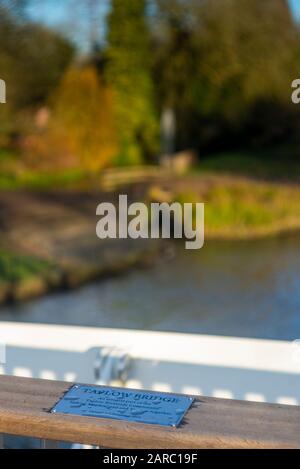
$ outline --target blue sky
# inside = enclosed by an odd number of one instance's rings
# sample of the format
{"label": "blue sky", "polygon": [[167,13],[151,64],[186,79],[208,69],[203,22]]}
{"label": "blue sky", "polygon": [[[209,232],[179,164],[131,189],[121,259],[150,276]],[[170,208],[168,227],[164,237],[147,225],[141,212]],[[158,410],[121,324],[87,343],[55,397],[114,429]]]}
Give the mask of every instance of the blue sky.
{"label": "blue sky", "polygon": [[[75,42],[79,44],[81,49],[85,50],[89,46],[87,42],[88,34],[87,30],[88,24],[85,20],[86,16],[88,13],[86,0],[76,1],[78,0],[30,0],[27,10],[31,18],[35,21],[44,23],[68,34]],[[99,23],[99,31],[101,36],[104,37],[105,33],[105,23],[104,19],[108,11],[110,0],[98,0],[97,17],[101,18],[104,20]]]}
{"label": "blue sky", "polygon": [[[83,5],[85,0],[83,0],[76,2],[76,0],[30,0],[29,3],[28,11],[31,17],[35,20],[44,22],[51,25],[56,25],[61,23],[66,20],[66,17],[72,10],[77,12],[80,11],[80,5]],[[98,4],[99,6],[98,10],[103,12],[103,14],[107,12],[110,0],[98,0]]]}
{"label": "blue sky", "polygon": [[[79,6],[79,11],[76,7],[70,9],[70,5],[76,6],[76,0],[31,0],[29,3],[30,7],[28,9],[30,15],[33,20],[43,22],[53,27],[64,29],[67,27],[66,20],[70,15],[70,11],[74,13],[74,17],[81,18]],[[300,22],[300,0],[288,0],[292,11],[296,19]],[[109,7],[109,0],[99,0],[100,14],[104,20]],[[77,41],[81,42],[81,47],[83,45],[79,38],[81,35],[82,39],[85,36],[84,31],[84,24],[81,25],[83,29],[80,35],[79,31],[80,27],[80,19],[75,28],[77,35]],[[84,2],[78,2],[77,5],[84,4]],[[103,35],[105,31],[101,31]]]}
{"label": "blue sky", "polygon": [[[68,1],[49,0],[39,1],[33,0],[29,9],[31,15],[34,19],[42,21],[52,25],[56,25],[57,23],[61,23],[65,17],[66,11],[66,5]],[[288,0],[290,4],[291,9],[295,17],[300,20],[300,0]],[[105,9],[107,6],[108,0],[100,0],[101,4],[102,2]]]}
{"label": "blue sky", "polygon": [[295,17],[299,20],[300,20],[300,0],[289,0],[290,5]]}

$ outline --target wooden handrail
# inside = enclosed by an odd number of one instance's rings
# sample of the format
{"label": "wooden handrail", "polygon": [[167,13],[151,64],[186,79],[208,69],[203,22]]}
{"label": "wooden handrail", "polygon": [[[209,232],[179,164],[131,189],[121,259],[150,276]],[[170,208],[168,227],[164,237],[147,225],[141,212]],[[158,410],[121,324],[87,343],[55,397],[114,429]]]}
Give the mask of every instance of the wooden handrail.
{"label": "wooden handrail", "polygon": [[0,433],[54,440],[67,441],[113,448],[166,448],[296,448],[300,448],[300,407],[278,405],[199,397],[186,415],[182,424],[177,428],[164,427],[112,420],[49,413],[49,411],[71,385],[70,383],[5,376],[0,376]]}

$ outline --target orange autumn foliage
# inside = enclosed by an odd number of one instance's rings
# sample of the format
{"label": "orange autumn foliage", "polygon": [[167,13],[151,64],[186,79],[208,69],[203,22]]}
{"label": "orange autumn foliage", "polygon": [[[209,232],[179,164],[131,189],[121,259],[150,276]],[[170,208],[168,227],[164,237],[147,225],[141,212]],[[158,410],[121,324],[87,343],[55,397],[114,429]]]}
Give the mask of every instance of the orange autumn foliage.
{"label": "orange autumn foliage", "polygon": [[73,67],[67,71],[58,88],[51,99],[51,108],[49,120],[45,127],[37,131],[27,139],[27,146],[28,160],[31,166],[47,169],[58,169],[74,167],[81,168],[89,172],[96,172],[112,164],[118,148],[114,126],[110,89],[104,85],[103,81],[94,67],[88,66],[80,68]]}

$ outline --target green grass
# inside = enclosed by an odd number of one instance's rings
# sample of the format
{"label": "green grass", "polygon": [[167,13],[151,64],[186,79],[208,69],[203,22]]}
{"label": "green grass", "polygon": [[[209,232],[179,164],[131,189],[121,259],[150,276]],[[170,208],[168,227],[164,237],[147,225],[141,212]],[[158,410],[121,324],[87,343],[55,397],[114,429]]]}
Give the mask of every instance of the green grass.
{"label": "green grass", "polygon": [[6,251],[0,250],[0,282],[17,282],[25,279],[43,275],[47,274],[52,267],[52,264],[44,260],[30,256],[21,255],[10,253]]}
{"label": "green grass", "polygon": [[19,179],[19,184],[23,187],[34,189],[62,188],[66,187],[71,186],[84,180],[86,176],[83,171],[79,170],[70,170],[66,171],[49,173],[27,172]]}
{"label": "green grass", "polygon": [[202,193],[180,194],[179,200],[201,201],[205,202],[205,219],[207,236],[223,238],[245,238],[279,234],[286,231],[300,230],[300,186],[291,183],[300,181],[300,150],[292,146],[285,145],[267,151],[252,153],[248,152],[232,153],[225,153],[209,157],[201,161],[195,171],[204,179],[209,175],[212,180]]}
{"label": "green grass", "polygon": [[18,158],[18,154],[17,153],[10,150],[4,148],[0,148],[0,162],[6,161],[10,160],[8,161],[14,160]]}
{"label": "green grass", "polygon": [[233,175],[242,175],[255,178],[277,180],[300,180],[300,149],[285,146],[266,151],[229,153],[223,153],[207,157],[200,162],[196,169],[197,173],[200,171],[218,173],[225,173]]}
{"label": "green grass", "polygon": [[180,193],[177,198],[181,203],[188,202],[205,202],[205,230],[207,237],[239,239],[272,235],[295,230],[300,230],[300,187],[248,180],[230,180],[220,177],[215,177],[204,191]]}
{"label": "green grass", "polygon": [[58,188],[73,187],[88,179],[88,176],[85,171],[79,168],[77,169],[55,170],[49,171],[31,170],[23,166],[22,161],[22,155],[16,152],[6,149],[0,148],[0,190],[37,189],[43,190],[44,189]]}
{"label": "green grass", "polygon": [[85,180],[86,176],[81,170],[67,170],[69,171],[64,171],[52,173],[40,172],[31,172],[27,171],[20,174],[19,175],[9,171],[1,171],[0,176],[0,189],[12,190],[23,189],[42,189],[61,188],[72,187],[84,180]]}

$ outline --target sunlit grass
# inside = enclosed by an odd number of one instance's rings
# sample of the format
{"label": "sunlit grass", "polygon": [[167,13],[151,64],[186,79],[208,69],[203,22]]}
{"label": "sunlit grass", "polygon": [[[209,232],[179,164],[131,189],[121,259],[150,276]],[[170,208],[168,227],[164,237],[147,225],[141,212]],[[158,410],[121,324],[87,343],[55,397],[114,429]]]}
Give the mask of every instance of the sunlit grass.
{"label": "sunlit grass", "polygon": [[85,180],[86,176],[81,170],[66,170],[68,171],[44,172],[25,171],[19,174],[11,171],[2,171],[0,174],[0,189],[12,190],[23,189],[41,189],[62,188],[74,186],[84,180]]}
{"label": "sunlit grass", "polygon": [[65,169],[40,170],[34,168],[30,169],[23,164],[23,159],[22,154],[13,151],[0,148],[0,190],[37,189],[46,189],[72,187],[88,178],[87,172],[80,168]]}
{"label": "sunlit grass", "polygon": [[245,180],[233,181],[223,178],[217,178],[203,191],[182,193],[176,198],[181,202],[205,202],[205,231],[207,236],[223,238],[246,238],[277,234],[288,231],[300,230],[300,188],[281,184],[275,184]]}
{"label": "sunlit grass", "polygon": [[20,255],[7,252],[8,251],[0,250],[0,281],[9,282],[17,282],[29,278],[45,274],[53,267],[52,264],[44,260],[31,256]]}

